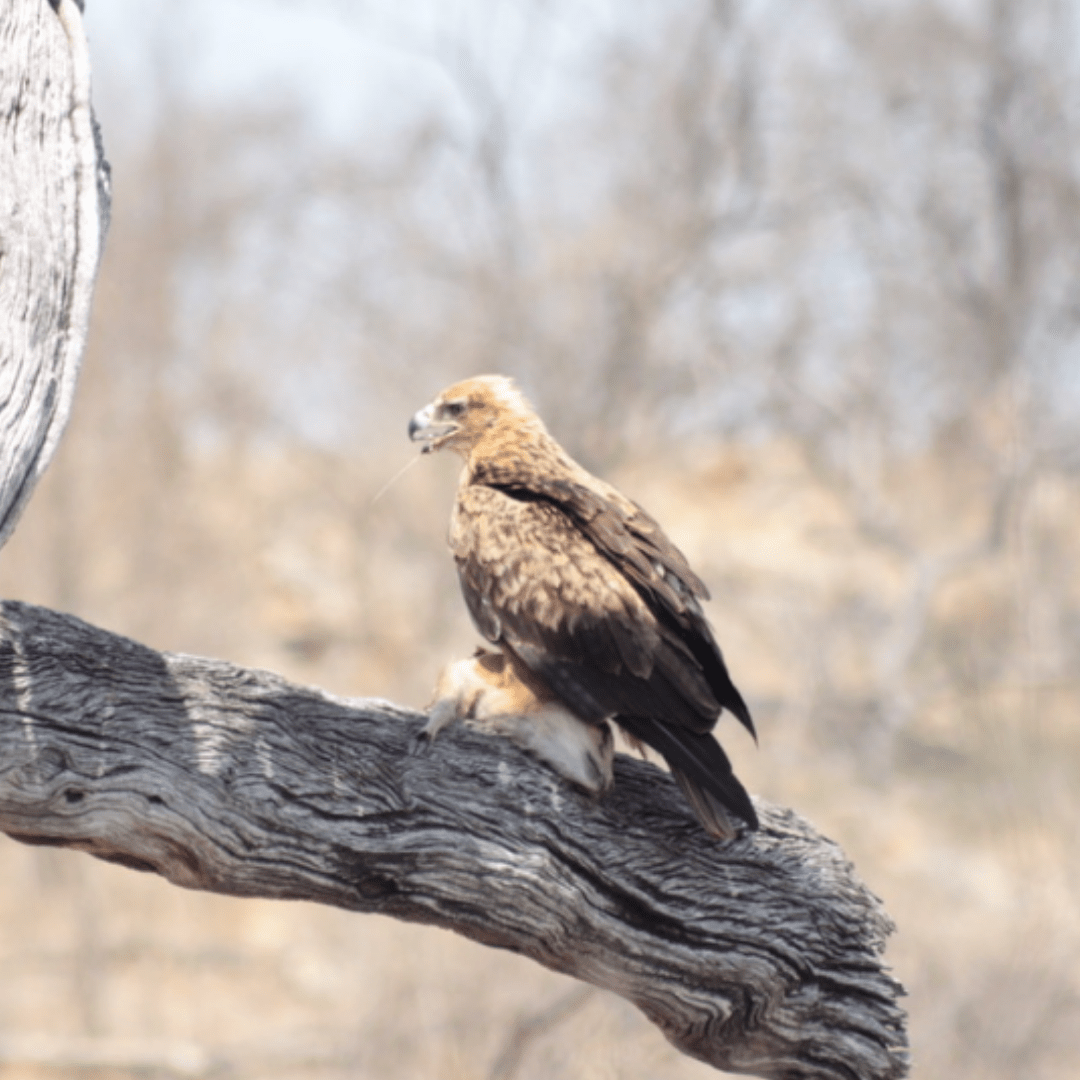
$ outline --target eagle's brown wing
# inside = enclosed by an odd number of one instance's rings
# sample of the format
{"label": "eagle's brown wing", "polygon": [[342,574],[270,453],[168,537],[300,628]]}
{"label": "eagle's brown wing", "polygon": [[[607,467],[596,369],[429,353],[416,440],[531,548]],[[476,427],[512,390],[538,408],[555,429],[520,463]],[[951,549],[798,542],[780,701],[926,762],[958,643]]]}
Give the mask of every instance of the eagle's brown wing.
{"label": "eagle's brown wing", "polygon": [[529,481],[471,484],[460,490],[451,529],[451,541],[466,602],[482,635],[512,651],[582,718],[595,724],[611,716],[631,734],[663,754],[704,824],[722,836],[730,834],[717,813],[708,814],[712,799],[754,826],[757,817],[722,748],[710,734],[721,708],[728,708],[753,732],[750,714],[732,682],[698,603],[706,590],[649,515],[620,496],[610,499],[572,480]]}
{"label": "eagle's brown wing", "polygon": [[705,586],[651,516],[645,510],[602,481],[590,476],[591,486],[571,477],[541,474],[516,477],[507,470],[490,471],[490,475],[481,474],[481,486],[488,486],[522,503],[546,503],[561,512],[632,585],[666,634],[676,651],[690,650],[689,666],[703,675],[715,704],[708,713],[708,731],[722,708],[734,714],[756,739],[756,733],[749,710],[730,677],[719,648],[698,601],[710,597]]}

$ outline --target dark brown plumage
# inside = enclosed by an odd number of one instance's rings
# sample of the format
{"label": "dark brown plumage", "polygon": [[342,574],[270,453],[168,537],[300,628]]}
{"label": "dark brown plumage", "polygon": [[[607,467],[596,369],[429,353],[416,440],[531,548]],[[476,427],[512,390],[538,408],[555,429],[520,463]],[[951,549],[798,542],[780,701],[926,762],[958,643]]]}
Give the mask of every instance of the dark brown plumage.
{"label": "dark brown plumage", "polygon": [[711,731],[723,709],[732,713],[754,735],[750,714],[731,678],[699,603],[709,592],[659,526],[641,507],[570,459],[509,379],[486,375],[451,386],[412,419],[409,435],[428,451],[448,448],[466,460],[451,521],[450,541],[466,603],[481,634],[531,671],[583,722],[600,726],[612,718],[628,735],[661,753],[702,824],[715,836],[734,835],[727,811],[757,828],[755,808]]}

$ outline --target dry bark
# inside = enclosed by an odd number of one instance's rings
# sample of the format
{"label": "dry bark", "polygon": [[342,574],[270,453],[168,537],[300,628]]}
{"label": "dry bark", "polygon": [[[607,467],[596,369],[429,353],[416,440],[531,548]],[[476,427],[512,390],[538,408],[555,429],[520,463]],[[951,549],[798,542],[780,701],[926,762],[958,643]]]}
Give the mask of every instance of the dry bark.
{"label": "dry bark", "polygon": [[763,828],[727,845],[711,840],[694,820],[670,779],[652,764],[619,758],[614,791],[599,802],[577,791],[506,741],[457,726],[424,751],[414,739],[425,717],[378,700],[345,700],[219,661],[160,653],[57,612],[13,602],[0,604],[0,829],[21,842],[69,846],[136,869],[155,871],[177,885],[235,895],[307,900],[441,926],[620,994],[636,1004],[680,1050],[720,1068],[767,1077],[871,1080],[904,1076],[906,1063],[902,991],[881,962],[890,922],[839,850],[793,813],[758,803]]}
{"label": "dry bark", "polygon": [[108,170],[98,140],[90,103],[90,66],[80,13],[72,0],[58,0],[55,9],[43,0],[6,0],[0,6],[0,317],[0,486],[0,545],[9,535],[53,453],[68,418],[87,333],[93,290],[109,208]]}

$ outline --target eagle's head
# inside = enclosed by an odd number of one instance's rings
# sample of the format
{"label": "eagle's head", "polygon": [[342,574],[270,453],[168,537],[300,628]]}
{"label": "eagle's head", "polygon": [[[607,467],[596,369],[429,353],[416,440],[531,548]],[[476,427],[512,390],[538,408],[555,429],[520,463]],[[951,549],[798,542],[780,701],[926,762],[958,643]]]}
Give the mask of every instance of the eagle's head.
{"label": "eagle's head", "polygon": [[508,425],[516,427],[542,425],[532,408],[511,379],[497,375],[485,375],[471,378],[450,386],[412,417],[408,430],[410,439],[423,444],[422,453],[443,449],[452,449],[467,458],[483,439]]}

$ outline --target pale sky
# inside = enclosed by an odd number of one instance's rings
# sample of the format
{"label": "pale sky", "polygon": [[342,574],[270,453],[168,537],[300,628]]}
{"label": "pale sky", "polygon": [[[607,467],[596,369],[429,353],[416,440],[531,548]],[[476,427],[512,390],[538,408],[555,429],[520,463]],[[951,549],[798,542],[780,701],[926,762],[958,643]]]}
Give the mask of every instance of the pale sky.
{"label": "pale sky", "polygon": [[663,6],[650,0],[637,5],[632,21],[613,0],[571,3],[534,0],[370,0],[353,3],[327,0],[188,0],[182,5],[155,0],[88,0],[87,15],[99,109],[108,132],[144,120],[163,67],[187,94],[212,104],[296,101],[317,131],[335,139],[352,140],[361,124],[373,143],[378,141],[379,125],[395,125],[436,108],[465,122],[467,115],[444,65],[473,57],[500,94],[514,98],[524,122],[547,119],[578,89],[575,85],[597,38],[627,23],[644,33]]}

